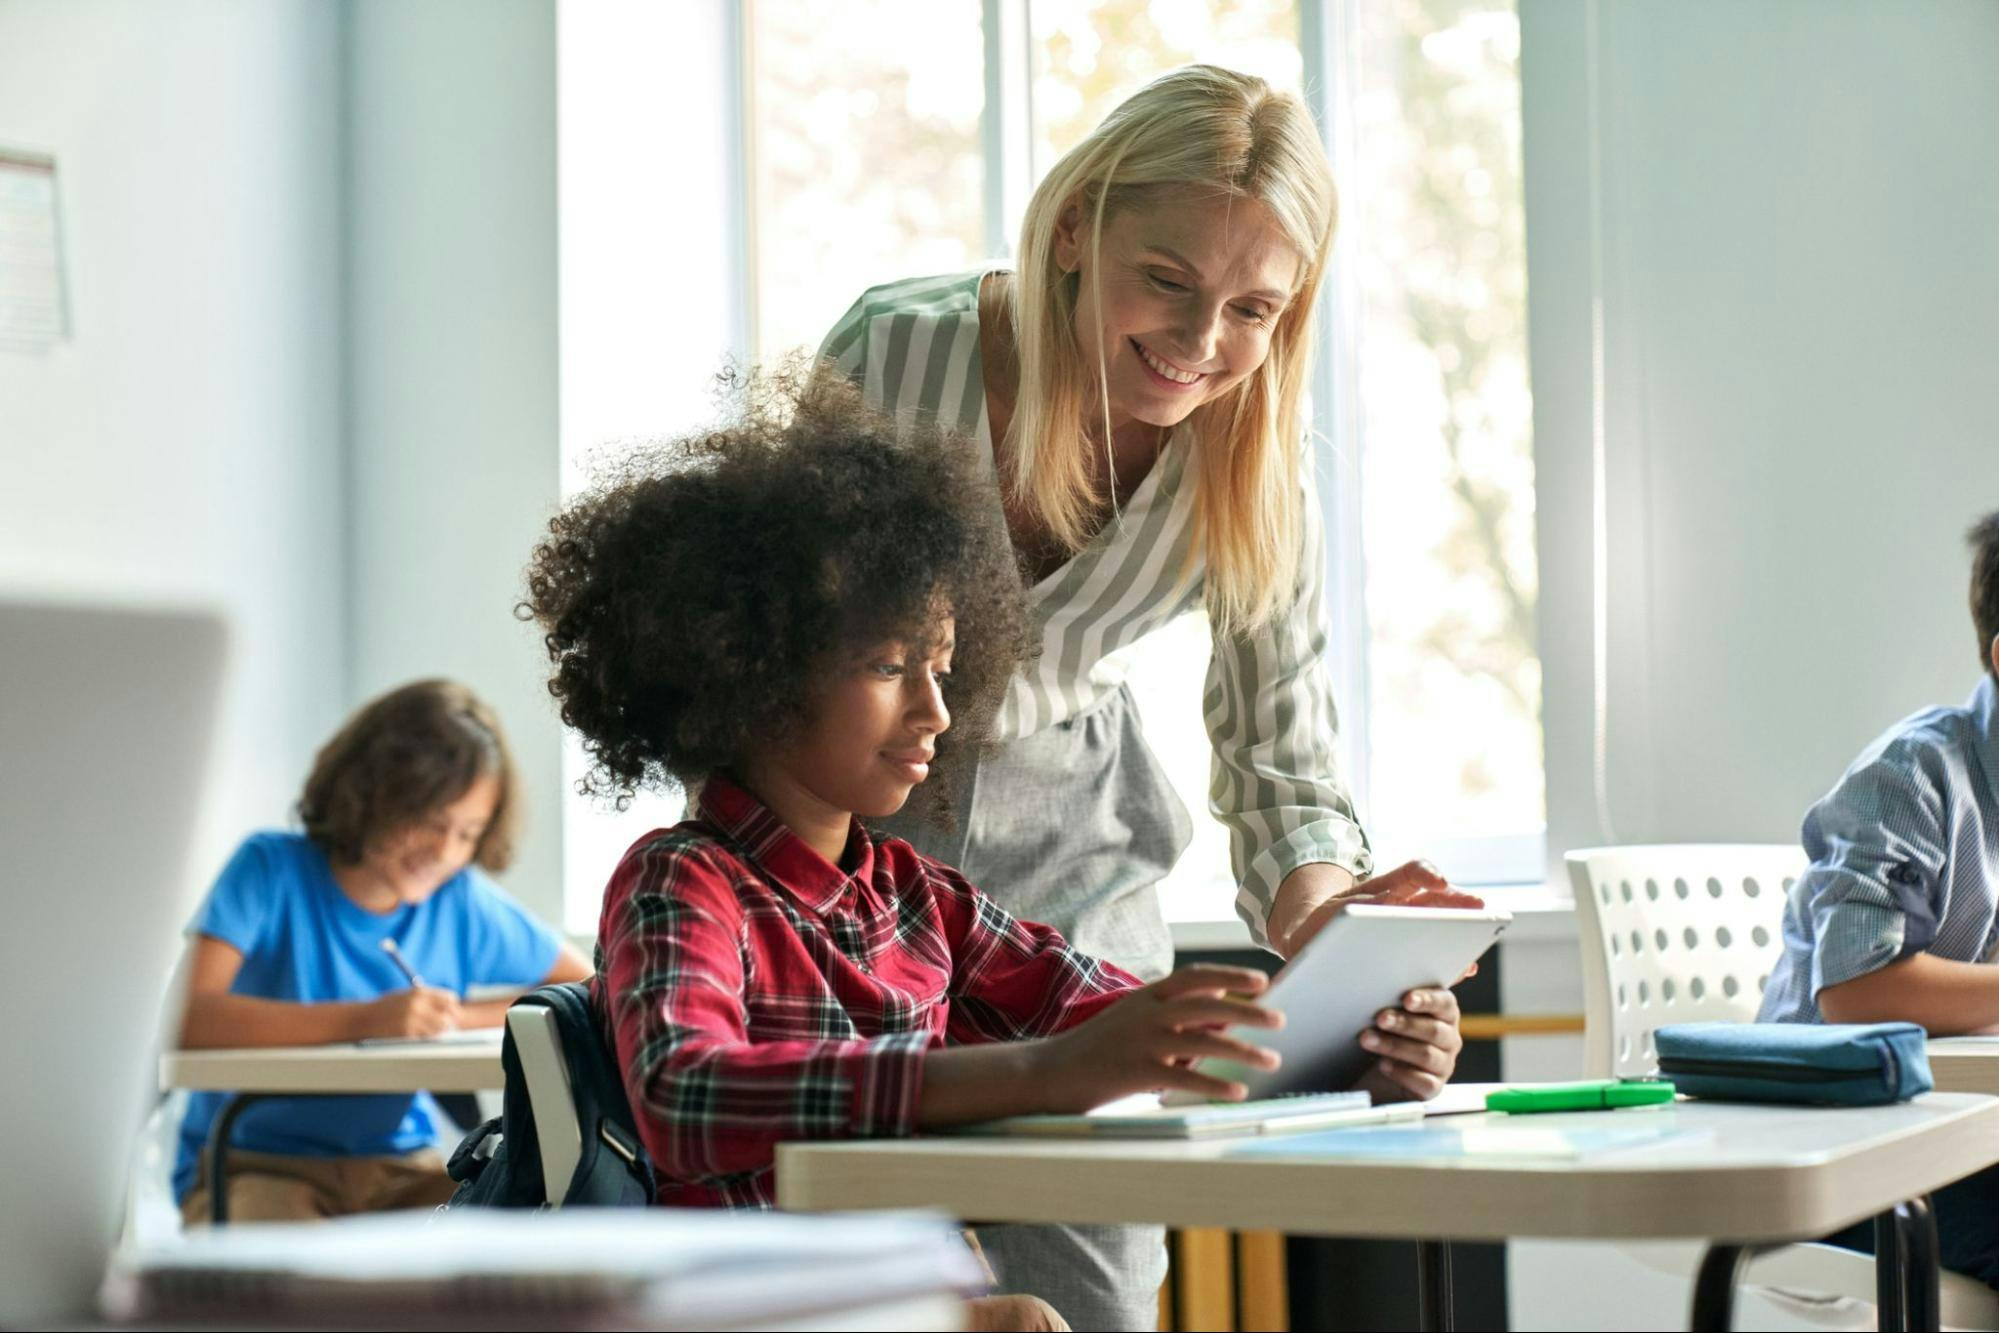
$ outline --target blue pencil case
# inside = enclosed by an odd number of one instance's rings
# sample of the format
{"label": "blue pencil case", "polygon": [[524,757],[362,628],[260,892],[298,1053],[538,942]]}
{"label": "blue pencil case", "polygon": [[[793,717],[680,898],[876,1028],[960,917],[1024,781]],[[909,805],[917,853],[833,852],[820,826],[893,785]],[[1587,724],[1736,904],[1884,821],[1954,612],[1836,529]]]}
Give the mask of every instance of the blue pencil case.
{"label": "blue pencil case", "polygon": [[1906,1101],[1934,1087],[1926,1052],[1926,1031],[1914,1023],[1834,1025],[1709,1022],[1662,1027],[1655,1032],[1660,1074],[1688,1096],[1716,1100],[1843,1106],[1883,1105]]}

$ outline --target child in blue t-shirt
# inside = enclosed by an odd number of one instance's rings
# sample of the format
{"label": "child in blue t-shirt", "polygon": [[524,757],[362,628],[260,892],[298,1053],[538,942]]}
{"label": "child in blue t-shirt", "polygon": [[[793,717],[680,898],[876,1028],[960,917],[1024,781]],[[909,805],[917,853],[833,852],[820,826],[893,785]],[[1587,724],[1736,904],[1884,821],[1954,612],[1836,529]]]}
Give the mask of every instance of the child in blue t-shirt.
{"label": "child in blue t-shirt", "polygon": [[[494,713],[461,684],[432,679],[405,686],[364,705],[320,751],[297,806],[304,833],[262,832],[247,838],[226,865],[189,927],[186,1006],[179,1036],[182,1048],[293,1046],[385,1037],[423,1037],[501,1023],[508,1001],[466,1002],[464,992],[477,985],[523,986],[587,978],[590,966],[486,877],[508,865],[522,798],[508,747]],[[453,1188],[433,1147],[440,1112],[428,1093],[263,1099],[237,1120],[226,1165],[230,1217],[239,1220],[296,1219],[438,1204]],[[190,1225],[210,1216],[203,1146],[225,1095],[196,1093],[183,1122],[173,1184]],[[422,984],[412,984],[385,947],[389,940]]]}

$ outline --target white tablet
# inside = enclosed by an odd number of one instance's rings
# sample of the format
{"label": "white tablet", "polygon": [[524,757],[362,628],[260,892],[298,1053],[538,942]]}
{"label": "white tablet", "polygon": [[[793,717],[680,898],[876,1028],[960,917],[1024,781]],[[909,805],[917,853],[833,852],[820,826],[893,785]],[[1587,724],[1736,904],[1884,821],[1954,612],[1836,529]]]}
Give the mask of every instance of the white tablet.
{"label": "white tablet", "polygon": [[[1512,918],[1503,910],[1408,907],[1356,904],[1338,915],[1284,968],[1259,1003],[1283,1013],[1287,1022],[1281,1030],[1237,1028],[1231,1034],[1280,1053],[1283,1064],[1275,1071],[1254,1070],[1230,1061],[1204,1060],[1197,1068],[1245,1084],[1250,1098],[1350,1089],[1375,1057],[1357,1042],[1378,1011],[1395,1005],[1411,988],[1451,986],[1495,942]],[[1172,1104],[1206,1100],[1197,1094],[1175,1093],[1165,1099]]]}

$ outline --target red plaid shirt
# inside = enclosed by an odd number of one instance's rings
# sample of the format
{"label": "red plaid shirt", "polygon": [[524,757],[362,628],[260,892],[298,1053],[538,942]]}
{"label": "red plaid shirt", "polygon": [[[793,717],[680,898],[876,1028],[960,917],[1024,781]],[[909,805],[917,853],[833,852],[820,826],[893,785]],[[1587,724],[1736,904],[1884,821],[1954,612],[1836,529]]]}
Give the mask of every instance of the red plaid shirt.
{"label": "red plaid shirt", "polygon": [[820,856],[750,794],[718,774],[703,788],[699,818],[646,835],[625,854],[608,886],[600,920],[593,997],[622,1072],[642,1138],[659,1174],[658,1203],[682,1206],[772,1207],[774,1145],[787,1140],[896,1136],[914,1131],[925,1058],[940,1046],[1038,1037],[1062,1031],[1094,1015],[1141,981],[1119,968],[1078,952],[1048,927],[1018,921],[948,868],[892,837],[876,843],[856,822],[839,869]]}

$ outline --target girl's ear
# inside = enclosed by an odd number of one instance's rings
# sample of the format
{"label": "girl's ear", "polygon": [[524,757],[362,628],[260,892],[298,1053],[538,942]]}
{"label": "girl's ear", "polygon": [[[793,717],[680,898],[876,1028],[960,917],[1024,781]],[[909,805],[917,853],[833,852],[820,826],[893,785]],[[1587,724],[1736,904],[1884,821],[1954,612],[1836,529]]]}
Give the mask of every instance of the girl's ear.
{"label": "girl's ear", "polygon": [[1065,274],[1073,274],[1080,268],[1086,234],[1081,200],[1075,199],[1066,204],[1058,216],[1053,235],[1053,250],[1056,261]]}
{"label": "girl's ear", "polygon": [[1995,635],[1989,649],[1988,655],[1991,668],[1995,676],[1999,676],[1999,635]]}

